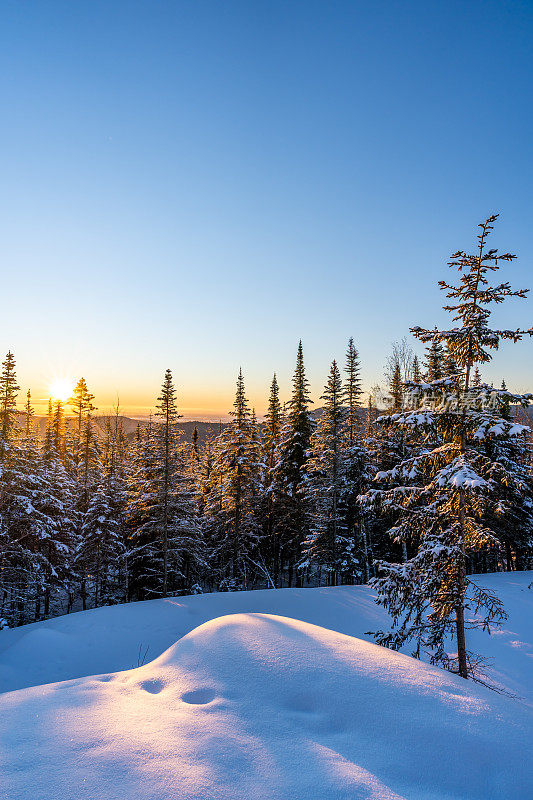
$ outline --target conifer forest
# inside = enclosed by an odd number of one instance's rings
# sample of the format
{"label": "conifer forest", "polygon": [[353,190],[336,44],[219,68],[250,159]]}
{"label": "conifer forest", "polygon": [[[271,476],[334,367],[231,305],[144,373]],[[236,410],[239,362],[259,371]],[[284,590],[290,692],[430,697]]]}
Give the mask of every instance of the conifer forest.
{"label": "conifer forest", "polygon": [[[497,595],[480,587],[472,574],[533,569],[533,458],[530,404],[533,394],[516,394],[511,387],[485,384],[482,370],[500,346],[516,346],[533,332],[512,327],[513,299],[525,299],[528,289],[512,288],[504,272],[516,256],[489,247],[495,215],[480,225],[474,252],[455,251],[439,284],[451,324],[445,330],[434,327],[430,309],[418,310],[408,338],[395,343],[387,363],[383,385],[363,399],[358,342],[349,339],[343,356],[329,365],[319,406],[311,403],[302,342],[297,345],[291,396],[281,398],[276,375],[271,377],[267,414],[259,422],[247,399],[245,376],[239,371],[230,423],[206,425],[207,435],[185,437],[180,426],[179,393],[188,376],[164,372],[155,415],[126,434],[120,413],[99,418],[95,397],[81,375],[69,401],[50,400],[45,428],[36,425],[31,395],[20,397],[15,354],[7,352],[0,375],[0,625],[12,627],[81,609],[177,595],[259,589],[370,583],[394,622],[390,630],[374,632],[378,643],[397,649],[410,641],[414,653],[429,652],[432,660],[466,677],[477,674],[476,656],[470,652],[465,627],[466,609],[475,609],[477,626],[488,629],[505,619],[505,609]],[[510,329],[491,328],[491,310],[504,302]],[[443,643],[450,634],[458,646],[453,665]]]}
{"label": "conifer forest", "polygon": [[533,1],[477,0],[459,3],[275,0],[9,0],[0,4],[2,300],[0,323],[0,800],[533,800],[533,234],[531,223]]}

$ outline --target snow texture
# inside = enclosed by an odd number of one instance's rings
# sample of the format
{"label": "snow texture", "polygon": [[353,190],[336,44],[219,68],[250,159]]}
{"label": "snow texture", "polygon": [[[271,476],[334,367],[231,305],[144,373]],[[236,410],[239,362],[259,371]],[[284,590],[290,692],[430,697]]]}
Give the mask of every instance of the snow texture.
{"label": "snow texture", "polygon": [[[509,698],[358,637],[386,622],[384,612],[374,605],[368,587],[271,591],[206,595],[102,608],[0,633],[0,661],[4,689],[71,677],[69,681],[36,686],[0,695],[0,798],[7,800],[252,800],[500,800],[530,797],[533,793],[532,735],[533,695],[531,687],[533,573],[506,573],[476,579],[502,596],[510,616],[504,630],[492,637],[472,632],[470,645],[495,657],[496,679],[524,699]],[[132,669],[148,645],[151,662]],[[80,678],[93,670],[103,674]]]}

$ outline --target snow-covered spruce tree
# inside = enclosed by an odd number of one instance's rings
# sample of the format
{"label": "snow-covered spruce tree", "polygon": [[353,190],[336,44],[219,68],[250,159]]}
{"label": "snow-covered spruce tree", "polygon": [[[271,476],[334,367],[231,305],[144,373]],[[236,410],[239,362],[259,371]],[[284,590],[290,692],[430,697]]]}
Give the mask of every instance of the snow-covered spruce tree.
{"label": "snow-covered spruce tree", "polygon": [[73,391],[72,397],[68,400],[68,404],[77,419],[74,427],[72,451],[72,457],[74,469],[77,470],[82,452],[81,442],[84,423],[86,416],[90,415],[96,408],[92,403],[94,399],[94,395],[89,392],[85,379],[82,377],[78,381]]}
{"label": "snow-covered spruce tree", "polygon": [[257,460],[257,439],[246,395],[243,376],[241,369],[238,376],[232,423],[221,430],[217,438],[214,458],[210,476],[210,489],[205,499],[205,511],[209,541],[210,566],[216,577],[216,584],[220,590],[234,590],[250,588],[253,583],[257,567],[256,557],[260,536],[260,526],[257,513],[257,498],[261,467]]}
{"label": "snow-covered spruce tree", "polygon": [[[498,544],[488,551],[473,555],[467,562],[470,571],[475,572],[502,569],[528,569],[531,560],[533,540],[533,475],[529,461],[529,449],[528,442],[531,432],[528,418],[522,433],[515,433],[511,436],[484,436],[480,442],[481,453],[492,463],[491,480],[497,487],[498,502],[490,504],[486,513],[485,523],[496,536]],[[517,408],[525,405],[526,397],[513,395],[504,388],[497,390],[483,384],[479,389],[480,396],[484,398],[484,404],[492,406],[506,422],[512,424],[518,422]]]}
{"label": "snow-covered spruce tree", "polygon": [[16,379],[16,365],[14,357],[10,350],[2,364],[2,369],[0,375],[0,464],[4,458],[6,451],[13,436],[16,425],[16,399],[20,388],[17,384]]}
{"label": "snow-covered spruce tree", "polygon": [[[427,650],[433,663],[441,663],[465,678],[478,674],[478,658],[467,650],[466,629],[473,627],[488,629],[506,616],[499,599],[467,577],[468,559],[474,554],[503,547],[502,532],[495,520],[528,508],[523,523],[531,525],[531,496],[528,486],[510,464],[498,459],[497,448],[525,433],[525,427],[500,415],[503,400],[526,405],[531,396],[520,396],[470,385],[470,373],[475,362],[486,363],[491,359],[490,350],[497,349],[502,340],[518,341],[532,331],[489,329],[490,306],[511,297],[525,297],[526,290],[513,291],[508,283],[489,286],[488,275],[515,257],[486,249],[486,240],[496,216],[480,225],[478,253],[469,255],[459,250],[448,264],[462,274],[457,287],[440,280],[439,285],[454,302],[444,306],[460,325],[448,330],[412,328],[412,333],[424,342],[445,343],[465,376],[462,391],[455,390],[453,379],[444,378],[423,384],[406,384],[411,396],[410,408],[382,418],[382,425],[412,431],[418,437],[419,451],[376,477],[390,484],[391,488],[369,492],[365,500],[400,514],[390,534],[396,542],[416,543],[416,553],[404,564],[380,562],[380,577],[374,581],[379,601],[393,616],[393,631],[376,633],[378,642],[397,649],[409,640],[415,641],[415,655]],[[458,656],[451,658],[445,651],[447,637],[455,635]]]}
{"label": "snow-covered spruce tree", "polygon": [[58,594],[58,604],[61,608],[65,593],[68,598],[67,612],[72,608],[74,595],[79,586],[79,577],[73,568],[73,555],[75,546],[78,540],[79,530],[78,526],[79,516],[77,505],[77,486],[63,464],[58,458],[54,457],[50,460],[44,459],[44,473],[47,486],[45,510],[54,523],[54,535],[45,542],[46,554],[53,569],[53,582],[45,588],[44,613],[48,617],[53,593]]}
{"label": "snow-covered spruce tree", "polygon": [[[49,562],[53,564],[55,576],[54,584],[45,589],[44,614],[48,616],[52,592],[58,588],[67,592],[68,600],[67,611],[70,611],[80,580],[72,568],[72,553],[80,534],[79,527],[80,520],[78,487],[75,479],[66,468],[62,460],[65,456],[62,406],[54,408],[51,397],[48,402],[48,415],[41,450],[42,467],[47,489],[47,512],[54,521],[54,539],[49,539],[46,544]],[[85,603],[83,589],[81,593]]]}
{"label": "snow-covered spruce tree", "polygon": [[151,508],[154,501],[154,484],[157,473],[157,451],[155,437],[153,431],[154,425],[151,414],[145,429],[138,426],[131,452],[130,470],[127,480],[126,504],[124,521],[127,534],[128,589],[127,596],[128,600],[141,600],[160,595],[161,582],[160,577],[162,567],[157,525],[151,525]]}
{"label": "snow-covered spruce tree", "polygon": [[282,570],[281,557],[281,540],[282,532],[280,527],[281,517],[280,492],[278,488],[276,469],[281,438],[284,422],[284,413],[279,397],[279,387],[276,374],[274,374],[271,384],[267,411],[262,431],[262,457],[264,468],[262,487],[261,517],[263,525],[262,548],[264,559],[270,566],[273,582],[276,587],[280,586],[280,582]]}
{"label": "snow-covered spruce tree", "polygon": [[166,596],[174,592],[187,590],[196,582],[199,571],[203,568],[202,535],[200,522],[195,512],[192,489],[186,468],[186,453],[180,448],[176,426],[178,418],[176,395],[171,370],[166,370],[157,411],[160,422],[150,424],[144,437],[139,444],[136,460],[137,468],[132,478],[132,485],[127,511],[127,523],[131,533],[132,545],[128,555],[130,578],[130,593],[140,599],[152,596]]}
{"label": "snow-covered spruce tree", "polygon": [[[69,472],[73,477],[76,489],[76,514],[78,547],[83,546],[83,522],[93,496],[102,481],[103,467],[101,450],[99,438],[88,408],[82,419],[80,431],[76,428],[73,441],[74,451],[69,456],[64,445],[64,434],[58,439],[56,432],[55,413],[54,414],[54,450],[61,463],[71,467]],[[87,580],[88,576],[83,569],[85,562],[78,560],[77,565],[83,609],[87,608]]]}
{"label": "snow-covered spruce tree", "polygon": [[347,409],[343,402],[345,395],[337,362],[333,361],[323,395],[324,406],[317,427],[310,440],[310,453],[307,465],[308,477],[305,484],[305,490],[311,511],[310,533],[303,546],[303,556],[299,569],[318,569],[319,580],[323,571],[327,575],[327,585],[349,582],[353,584],[359,572],[354,540],[348,533],[346,498],[347,486],[349,426]]}
{"label": "snow-covered spruce tree", "polygon": [[[125,522],[129,483],[132,467],[132,459],[131,455],[133,447],[126,437],[123,424],[123,419],[117,406],[113,417],[108,417],[108,432],[102,458],[103,466],[103,482],[106,488],[112,516],[118,527],[122,544],[121,555],[114,566],[114,583],[113,598],[117,601],[123,601],[128,595],[127,537],[127,528]],[[111,589],[109,585],[106,593],[111,598]]]}
{"label": "snow-covered spruce tree", "polygon": [[39,554],[39,541],[47,535],[47,521],[36,507],[42,491],[42,477],[39,473],[38,450],[31,424],[33,411],[29,397],[27,397],[24,432],[15,429],[10,432],[9,445],[5,450],[0,472],[0,524],[2,532],[0,558],[0,591],[2,595],[2,609],[0,616],[12,626],[26,622],[32,617],[31,602],[35,603],[35,618],[39,618],[39,605],[45,565],[41,561]]}
{"label": "snow-covered spruce tree", "polygon": [[[347,430],[345,460],[346,465],[345,476],[345,485],[342,496],[342,502],[345,508],[348,539],[356,545],[351,557],[354,566],[349,575],[343,575],[343,582],[352,583],[369,578],[371,553],[367,528],[358,500],[369,478],[369,462],[366,446],[366,441],[368,422],[364,426],[364,413],[361,407],[362,390],[361,385],[359,356],[351,337],[348,344],[344,373],[346,378],[343,388],[344,403],[347,409]],[[406,361],[410,357],[406,351]],[[403,352],[400,344],[399,351]]]}
{"label": "snow-covered spruce tree", "polygon": [[212,475],[216,449],[216,443],[217,437],[212,427],[209,426],[203,446],[199,450],[199,463],[195,475],[194,486],[195,500],[200,516],[203,516],[205,507],[206,498],[212,487]]}
{"label": "snow-covered spruce tree", "polygon": [[29,441],[25,440],[16,422],[16,401],[19,388],[16,381],[16,365],[12,353],[8,352],[0,374],[0,583],[1,605],[0,617],[13,626],[28,621],[28,602],[34,593],[33,577],[38,571],[38,560],[29,538],[28,523],[33,512],[32,499],[38,488],[39,480],[33,473],[35,465],[28,461]]}
{"label": "snow-covered spruce tree", "polygon": [[309,513],[308,502],[303,486],[306,475],[306,466],[311,436],[315,426],[309,410],[312,401],[309,396],[309,385],[305,372],[302,342],[298,346],[296,367],[293,379],[293,388],[291,400],[287,403],[285,421],[282,432],[278,459],[275,471],[275,479],[279,494],[279,531],[282,562],[288,571],[288,585],[292,586],[293,578],[296,571],[296,585],[301,585],[301,576],[296,567],[301,555],[303,543],[309,535]]}
{"label": "snow-covered spruce tree", "polygon": [[84,513],[88,506],[92,495],[100,483],[103,470],[102,455],[98,433],[89,412],[84,421],[79,442],[79,449],[77,471],[77,476],[80,500],[80,508]]}
{"label": "snow-covered spruce tree", "polygon": [[81,538],[74,557],[74,567],[84,574],[90,575],[93,591],[94,608],[113,598],[119,588],[117,584],[120,573],[120,562],[124,554],[124,544],[108,487],[103,483],[91,495],[88,507],[83,516],[81,531]]}
{"label": "snow-covered spruce tree", "polygon": [[[407,560],[408,554],[406,542],[402,542],[400,547],[391,541],[388,531],[396,522],[397,514],[392,507],[385,509],[362,504],[358,495],[357,501],[363,524],[362,550],[365,565],[364,576],[365,582],[375,575],[374,560],[378,561],[384,558],[393,559],[400,554],[403,561]],[[366,437],[365,445],[366,475],[373,477],[378,473],[389,469],[409,456],[413,451],[413,444],[410,432],[397,427],[381,424],[373,424],[371,435]],[[392,415],[400,410],[404,401],[404,390],[405,380],[400,361],[396,355],[396,347],[385,368],[385,379],[388,379],[389,394],[381,399],[383,415]],[[371,481],[367,480],[366,487],[371,486]],[[362,486],[359,495],[365,494]],[[380,415],[377,420],[383,420]],[[380,400],[377,394],[376,401]]]}
{"label": "snow-covered spruce tree", "polygon": [[71,560],[75,528],[73,522],[72,504],[74,500],[72,484],[62,464],[56,459],[46,460],[40,451],[35,431],[31,427],[29,435],[23,434],[17,439],[16,446],[11,447],[7,467],[5,472],[4,519],[9,541],[9,555],[13,566],[12,575],[16,576],[19,600],[17,624],[50,615],[51,601],[57,597],[59,604],[72,584]]}

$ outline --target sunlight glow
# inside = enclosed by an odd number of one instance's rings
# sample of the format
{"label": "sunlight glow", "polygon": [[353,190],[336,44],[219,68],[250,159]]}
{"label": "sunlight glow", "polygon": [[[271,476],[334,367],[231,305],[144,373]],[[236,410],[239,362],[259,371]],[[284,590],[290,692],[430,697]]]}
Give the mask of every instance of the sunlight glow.
{"label": "sunlight glow", "polygon": [[64,403],[71,397],[74,387],[74,381],[71,379],[62,377],[60,378],[55,378],[50,382],[49,390],[52,400],[59,400]]}

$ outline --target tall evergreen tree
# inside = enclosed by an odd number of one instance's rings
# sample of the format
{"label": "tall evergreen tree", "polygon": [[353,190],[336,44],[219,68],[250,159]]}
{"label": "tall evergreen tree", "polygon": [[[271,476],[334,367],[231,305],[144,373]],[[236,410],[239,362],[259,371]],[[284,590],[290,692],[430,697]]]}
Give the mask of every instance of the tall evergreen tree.
{"label": "tall evergreen tree", "polygon": [[399,363],[397,363],[394,369],[389,389],[391,397],[391,407],[393,411],[398,411],[401,409],[403,401],[403,385],[401,375],[401,371]]}
{"label": "tall evergreen tree", "polygon": [[0,375],[0,463],[4,458],[6,451],[13,436],[16,423],[16,402],[19,389],[16,378],[16,366],[14,357],[11,351],[8,351],[5,359],[2,363],[2,369]]}
{"label": "tall evergreen tree", "polygon": [[176,424],[179,417],[171,370],[166,370],[157,408],[158,423],[150,424],[137,454],[137,469],[133,477],[133,485],[127,511],[127,523],[131,531],[133,543],[129,555],[132,592],[141,599],[148,596],[166,596],[172,592],[183,591],[194,584],[203,563],[201,527],[193,503],[193,494],[186,466],[186,458],[179,446]]}
{"label": "tall evergreen tree", "polygon": [[304,544],[303,566],[316,565],[325,571],[330,585],[336,585],[339,581],[354,580],[358,572],[358,562],[355,555],[355,542],[348,534],[346,497],[348,464],[347,451],[350,443],[349,421],[347,409],[343,402],[344,393],[338,365],[333,361],[323,395],[324,407],[316,429],[311,438],[311,449],[307,467],[309,475],[305,490],[312,510],[310,535]]}
{"label": "tall evergreen tree", "polygon": [[103,468],[100,443],[97,431],[90,414],[88,412],[82,422],[82,428],[77,439],[77,455],[75,459],[79,506],[80,511],[84,514],[87,510],[91,496],[101,482]]}
{"label": "tall evergreen tree", "polygon": [[349,338],[348,347],[346,354],[345,375],[345,399],[348,415],[348,440],[349,446],[353,446],[356,442],[360,428],[360,401],[362,393],[360,374],[360,367],[359,354],[354,345],[353,338]]}
{"label": "tall evergreen tree", "polygon": [[[449,666],[465,678],[477,675],[477,658],[467,650],[465,616],[469,608],[475,613],[468,620],[469,626],[487,627],[502,620],[505,613],[498,598],[467,576],[468,558],[483,549],[501,547],[501,532],[494,522],[506,500],[517,510],[520,505],[532,506],[529,489],[509,464],[498,458],[494,450],[524,433],[524,427],[501,416],[502,398],[506,395],[515,403],[528,403],[527,397],[491,391],[486,387],[471,387],[469,378],[474,362],[487,363],[502,340],[518,341],[533,330],[495,330],[488,327],[491,304],[503,302],[507,297],[525,297],[525,290],[513,291],[508,283],[490,286],[487,275],[515,257],[486,249],[486,240],[496,216],[481,224],[477,253],[470,255],[460,251],[452,256],[449,266],[458,270],[462,276],[457,287],[441,280],[438,285],[456,302],[444,306],[461,325],[449,330],[430,330],[416,327],[411,330],[422,342],[445,343],[465,375],[462,395],[458,404],[449,403],[450,395],[456,392],[449,378],[432,381],[431,395],[440,394],[441,404],[426,404],[427,387],[410,385],[411,394],[419,395],[415,409],[383,419],[390,425],[415,431],[420,437],[420,451],[377,477],[392,484],[391,489],[371,492],[371,502],[378,498],[382,508],[392,507],[403,512],[390,534],[398,542],[417,542],[416,554],[404,564],[381,563],[381,577],[375,581],[379,600],[391,613],[396,627],[391,633],[378,632],[379,642],[397,648],[409,639],[416,642],[415,655],[426,649],[432,654],[432,660]],[[445,640],[453,631],[457,645],[457,660],[451,659],[445,650]]]}
{"label": "tall evergreen tree", "polygon": [[64,462],[65,458],[65,423],[63,401],[57,398],[53,404],[52,428],[53,434],[53,447],[57,458]]}
{"label": "tall evergreen tree", "polygon": [[281,574],[281,538],[282,532],[279,525],[280,521],[280,494],[276,478],[276,469],[284,421],[284,414],[279,395],[279,387],[276,374],[274,374],[271,384],[267,411],[263,428],[263,440],[262,444],[264,465],[263,489],[264,493],[264,544],[268,550],[267,559],[271,565],[274,585],[279,586]]}
{"label": "tall evergreen tree", "polygon": [[27,389],[26,402],[24,410],[25,428],[25,432],[26,438],[30,436],[32,432],[35,412],[33,407],[31,403],[31,390]]}
{"label": "tall evergreen tree", "polygon": [[89,414],[97,408],[91,403],[94,399],[94,395],[89,392],[85,379],[82,376],[78,381],[73,391],[73,395],[68,402],[77,420],[77,429],[80,436],[81,435],[83,420],[86,414]]}
{"label": "tall evergreen tree", "polygon": [[415,383],[420,383],[422,378],[420,366],[418,357],[416,354],[413,359],[412,380]]}
{"label": "tall evergreen tree", "polygon": [[43,446],[43,452],[45,460],[50,463],[54,456],[54,432],[52,399],[49,397],[48,402],[47,416]]}
{"label": "tall evergreen tree", "polygon": [[[293,388],[291,400],[287,403],[287,413],[280,446],[278,463],[276,467],[276,479],[280,494],[280,514],[283,518],[280,522],[280,531],[283,559],[287,562],[289,585],[290,585],[302,550],[303,542],[307,539],[309,532],[309,514],[308,503],[304,488],[306,476],[306,466],[314,424],[309,408],[312,403],[305,371],[302,342],[298,346],[296,366],[293,378]],[[297,572],[296,581],[300,586],[300,576]]]}
{"label": "tall evergreen tree", "polygon": [[238,376],[232,423],[224,428],[218,436],[216,452],[211,475],[211,490],[206,499],[206,510],[210,539],[211,563],[218,577],[218,587],[224,590],[247,589],[253,580],[256,566],[256,556],[260,538],[260,527],[257,512],[257,489],[260,476],[260,466],[257,460],[257,446],[251,414],[246,396],[243,376],[241,369]]}
{"label": "tall evergreen tree", "polygon": [[121,572],[120,568],[125,549],[113,507],[113,501],[106,486],[101,484],[91,496],[88,507],[83,517],[81,539],[76,551],[74,565],[84,573],[91,575],[92,580],[94,607],[98,607],[106,599],[111,599],[112,595],[108,595],[109,590],[117,590],[119,578]]}

